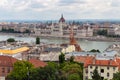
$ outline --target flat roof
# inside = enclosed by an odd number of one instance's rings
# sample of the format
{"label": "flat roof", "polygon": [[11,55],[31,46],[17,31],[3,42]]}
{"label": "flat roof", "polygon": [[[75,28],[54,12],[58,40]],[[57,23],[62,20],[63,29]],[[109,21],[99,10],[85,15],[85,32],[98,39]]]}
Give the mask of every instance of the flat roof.
{"label": "flat roof", "polygon": [[20,47],[22,48],[18,48],[13,50],[9,50],[5,49],[7,50],[3,49],[0,49],[0,53],[5,54],[14,54],[22,52],[29,50],[29,48],[27,47]]}

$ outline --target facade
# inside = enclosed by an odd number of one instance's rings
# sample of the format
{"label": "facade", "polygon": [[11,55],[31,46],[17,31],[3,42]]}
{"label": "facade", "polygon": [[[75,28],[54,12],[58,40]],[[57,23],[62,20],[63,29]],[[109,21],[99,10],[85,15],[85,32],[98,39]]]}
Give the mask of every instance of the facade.
{"label": "facade", "polygon": [[120,66],[119,62],[120,64],[120,59],[119,55],[117,51],[105,51],[107,52],[99,53],[83,52],[75,52],[67,53],[65,56],[66,59],[68,59],[71,57],[69,56],[74,56],[74,61],[81,63],[84,63],[83,74],[83,80],[91,80],[93,75],[93,71],[94,71],[96,67],[97,69],[97,70],[102,79],[103,80],[105,79],[110,80],[113,78],[113,74],[119,71],[120,70]]}
{"label": "facade", "polygon": [[13,65],[17,60],[17,59],[7,56],[0,56],[0,80],[5,80],[5,78],[13,69]]}
{"label": "facade", "polygon": [[120,25],[118,24],[113,24],[109,30],[108,31],[108,35],[120,35]]}
{"label": "facade", "polygon": [[58,23],[51,23],[50,25],[44,24],[39,27],[36,27],[35,31],[35,35],[44,36],[60,37],[69,37],[70,33],[70,28],[73,27],[74,36],[78,38],[83,37],[88,37],[93,36],[93,29],[89,26],[91,25],[82,26],[82,27],[79,25],[73,23],[71,24],[66,23],[64,18],[63,15],[62,15]]}
{"label": "facade", "polygon": [[97,69],[97,70],[102,79],[103,80],[105,79],[110,80],[113,78],[113,74],[117,72],[119,70],[119,66],[118,62],[117,62],[114,60],[97,60],[93,59],[95,60],[90,60],[88,61],[87,59],[84,65],[84,69],[83,74],[84,75],[83,79],[85,80],[92,79],[93,73],[93,72],[95,69],[96,67]]}
{"label": "facade", "polygon": [[[13,70],[13,66],[16,61],[18,61],[18,60],[12,57],[8,56],[0,56],[0,80],[5,80],[5,77]],[[39,60],[34,59],[30,59],[29,62],[32,63],[35,68],[40,67],[44,67],[48,64],[44,62]]]}

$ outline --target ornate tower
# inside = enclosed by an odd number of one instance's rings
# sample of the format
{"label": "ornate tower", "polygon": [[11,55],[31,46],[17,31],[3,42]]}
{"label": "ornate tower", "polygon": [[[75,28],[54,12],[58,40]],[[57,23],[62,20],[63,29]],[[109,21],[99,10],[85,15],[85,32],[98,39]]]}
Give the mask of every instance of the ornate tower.
{"label": "ornate tower", "polygon": [[64,20],[63,14],[61,14],[61,18],[59,19],[59,23],[62,23],[60,22],[65,23],[65,18]]}
{"label": "ornate tower", "polygon": [[71,26],[70,31],[70,43],[68,44],[73,45],[75,46],[75,50],[78,51],[82,51],[81,47],[80,47],[74,37],[73,26]]}

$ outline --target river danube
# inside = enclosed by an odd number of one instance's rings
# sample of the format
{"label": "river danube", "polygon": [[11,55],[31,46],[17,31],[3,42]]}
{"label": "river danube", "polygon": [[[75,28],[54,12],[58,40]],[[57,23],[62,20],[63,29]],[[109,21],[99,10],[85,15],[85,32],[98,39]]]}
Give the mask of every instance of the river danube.
{"label": "river danube", "polygon": [[[92,49],[99,49],[100,51],[104,51],[109,45],[116,44],[120,44],[120,42],[114,42],[100,41],[89,41],[83,40],[79,40],[77,41],[83,50],[88,51]],[[18,37],[10,35],[0,35],[0,41],[7,40],[9,38],[15,38],[15,40],[18,40],[31,43],[31,42],[35,42],[35,38],[33,37]],[[67,43],[70,41],[66,39],[49,38],[41,38],[41,42],[50,43],[57,43],[58,44],[63,43]]]}

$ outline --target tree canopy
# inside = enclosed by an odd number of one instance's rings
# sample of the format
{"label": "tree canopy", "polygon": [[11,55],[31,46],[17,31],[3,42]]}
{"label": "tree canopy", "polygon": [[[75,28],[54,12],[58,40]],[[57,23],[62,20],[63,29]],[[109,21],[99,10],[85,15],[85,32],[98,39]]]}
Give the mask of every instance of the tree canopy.
{"label": "tree canopy", "polygon": [[8,37],[7,42],[15,42],[15,39],[13,38],[9,38]]}
{"label": "tree canopy", "polygon": [[59,63],[64,63],[65,61],[65,56],[61,51],[61,54],[59,56]]}
{"label": "tree canopy", "polygon": [[40,44],[40,38],[38,37],[36,37],[36,44]]}
{"label": "tree canopy", "polygon": [[96,52],[100,53],[101,52],[97,49],[96,51],[96,49],[92,49],[92,50],[89,51],[92,52]]}
{"label": "tree canopy", "polygon": [[26,80],[28,77],[29,73],[33,67],[34,66],[30,63],[26,61],[18,61],[14,64],[13,69],[13,70],[7,77],[8,80]]}
{"label": "tree canopy", "polygon": [[82,77],[83,79],[83,74],[82,76],[83,72],[81,65],[80,65],[76,63],[75,63],[71,62],[73,63],[70,62],[68,63],[66,63],[64,67],[62,69],[62,76],[68,80],[76,80],[74,79],[79,80],[83,80]]}
{"label": "tree canopy", "polygon": [[114,73],[113,78],[113,80],[120,80],[120,72],[116,72],[118,73]]}
{"label": "tree canopy", "polygon": [[100,75],[99,74],[97,70],[97,68],[94,68],[96,69],[92,72],[94,73],[90,75],[92,75],[92,80],[102,80]]}
{"label": "tree canopy", "polygon": [[[13,71],[7,76],[7,80],[29,80],[27,79],[32,80],[83,80],[83,69],[81,64],[74,62],[66,61],[62,63],[58,64],[60,63],[50,62],[48,62],[48,65],[44,67],[34,68],[32,64],[26,61],[19,61],[15,63],[13,69]],[[62,64],[62,68],[61,66]]]}

